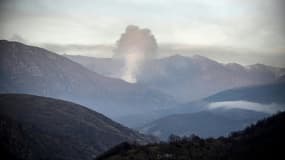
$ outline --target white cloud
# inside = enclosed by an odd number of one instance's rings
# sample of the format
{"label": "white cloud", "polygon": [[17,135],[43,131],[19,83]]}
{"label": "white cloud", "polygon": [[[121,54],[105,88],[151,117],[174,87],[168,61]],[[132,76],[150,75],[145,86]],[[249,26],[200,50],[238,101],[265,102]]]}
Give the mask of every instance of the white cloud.
{"label": "white cloud", "polygon": [[277,112],[280,111],[284,111],[285,106],[284,106],[277,104],[271,103],[273,104],[264,104],[252,102],[246,101],[224,101],[222,102],[214,102],[209,104],[208,107],[210,109],[224,108],[225,109],[244,109],[256,111],[261,112],[268,113],[272,114]]}
{"label": "white cloud", "polygon": [[194,45],[217,46],[223,46],[235,48],[241,48],[257,52],[268,53],[284,53],[285,36],[283,14],[283,0],[222,0],[179,0],[175,1],[171,0],[107,0],[101,1],[87,0],[83,2],[80,0],[60,0],[56,1],[50,0],[5,0],[0,2],[0,38],[8,39],[14,35],[20,35],[30,42],[37,43],[76,44],[82,45],[99,44],[114,44],[127,25],[132,24],[145,28],[150,28],[157,39],[158,43],[180,43]]}

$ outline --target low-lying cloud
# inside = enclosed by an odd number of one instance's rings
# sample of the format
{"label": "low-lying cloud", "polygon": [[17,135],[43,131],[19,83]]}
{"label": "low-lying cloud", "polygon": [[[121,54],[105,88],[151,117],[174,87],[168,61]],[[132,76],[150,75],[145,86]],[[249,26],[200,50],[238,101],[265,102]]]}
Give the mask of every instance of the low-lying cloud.
{"label": "low-lying cloud", "polygon": [[271,103],[273,104],[264,104],[252,102],[246,101],[224,101],[222,102],[214,102],[209,104],[208,107],[210,109],[215,109],[219,108],[228,109],[243,109],[266,113],[273,114],[279,111],[284,111],[284,106],[283,106],[279,104]]}
{"label": "low-lying cloud", "polygon": [[60,54],[79,55],[91,56],[98,57],[111,57],[112,55],[112,51],[114,48],[115,47],[111,45],[95,44],[86,45],[78,44],[70,44],[64,45],[58,44],[46,43],[44,44],[36,44],[36,45],[44,48],[49,50]]}

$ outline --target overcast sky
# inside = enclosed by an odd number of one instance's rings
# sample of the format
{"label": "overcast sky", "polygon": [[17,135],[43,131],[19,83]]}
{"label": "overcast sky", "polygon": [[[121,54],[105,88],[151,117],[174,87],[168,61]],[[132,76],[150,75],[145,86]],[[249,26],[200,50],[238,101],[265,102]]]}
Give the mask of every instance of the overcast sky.
{"label": "overcast sky", "polygon": [[110,57],[112,54],[112,47],[124,31],[126,26],[130,24],[138,25],[143,28],[149,28],[155,36],[157,41],[162,49],[166,53],[160,52],[161,56],[165,56],[171,54],[179,54],[190,55],[194,52],[208,56],[222,62],[236,62],[244,64],[259,63],[264,63],[279,66],[285,66],[284,60],[285,54],[285,24],[283,15],[284,0],[1,0],[0,5],[0,38],[21,41],[45,47],[62,53],[92,55],[90,56]]}

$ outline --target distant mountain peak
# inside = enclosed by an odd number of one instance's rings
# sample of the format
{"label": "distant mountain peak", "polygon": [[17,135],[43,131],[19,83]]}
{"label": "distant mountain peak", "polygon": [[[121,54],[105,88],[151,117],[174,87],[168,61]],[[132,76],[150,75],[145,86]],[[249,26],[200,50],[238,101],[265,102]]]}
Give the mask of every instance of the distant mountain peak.
{"label": "distant mountain peak", "polygon": [[236,63],[228,63],[223,66],[225,66],[237,71],[237,70],[241,70],[239,71],[244,70],[245,70],[245,67],[240,64]]}
{"label": "distant mountain peak", "polygon": [[199,55],[193,55],[191,58],[196,61],[207,63],[211,63],[220,64],[218,62],[207,57]]}
{"label": "distant mountain peak", "polygon": [[166,59],[178,61],[192,60],[198,62],[207,63],[211,63],[220,64],[214,60],[211,59],[207,57],[199,55],[194,55],[190,57],[189,56],[185,56],[180,54],[176,54],[165,58]]}
{"label": "distant mountain peak", "polygon": [[258,64],[253,64],[248,66],[248,67],[253,68],[265,68],[269,66],[263,64],[257,63]]}
{"label": "distant mountain peak", "polygon": [[190,57],[184,56],[180,54],[174,54],[176,55],[172,55],[168,57],[165,58],[170,59],[174,59],[179,60],[184,59],[182,60],[187,59],[191,58]]}

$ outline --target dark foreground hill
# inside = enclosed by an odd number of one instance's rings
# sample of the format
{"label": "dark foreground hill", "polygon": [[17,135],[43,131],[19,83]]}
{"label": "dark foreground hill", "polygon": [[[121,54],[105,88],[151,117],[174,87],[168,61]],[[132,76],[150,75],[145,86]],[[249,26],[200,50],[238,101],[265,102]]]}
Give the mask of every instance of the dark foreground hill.
{"label": "dark foreground hill", "polygon": [[202,139],[196,136],[181,138],[174,136],[170,136],[170,143],[151,144],[143,146],[137,145],[131,145],[127,143],[123,143],[108,151],[103,155],[97,158],[97,160],[129,160],[133,159],[140,160],[159,160],[163,159],[172,160],[211,160],[215,159],[222,160],[241,160],[272,159],[276,160],[280,159],[284,159],[285,129],[285,112],[283,112],[266,119],[260,121],[255,125],[248,127],[242,131],[233,133],[227,138],[222,137],[215,139],[214,138]]}
{"label": "dark foreground hill", "polygon": [[94,111],[73,103],[54,99],[29,95],[11,94],[0,94],[0,157],[4,159],[21,159],[30,160],[49,159],[53,160],[57,159],[66,160],[92,159],[98,154],[117,144],[127,141],[133,141],[146,142],[148,141],[146,137],[123,126]]}

